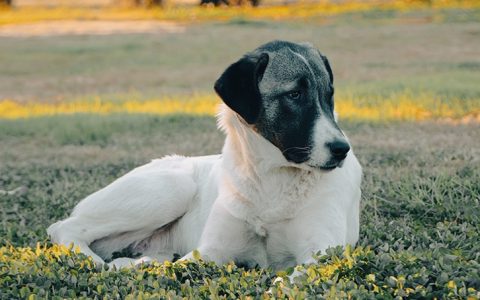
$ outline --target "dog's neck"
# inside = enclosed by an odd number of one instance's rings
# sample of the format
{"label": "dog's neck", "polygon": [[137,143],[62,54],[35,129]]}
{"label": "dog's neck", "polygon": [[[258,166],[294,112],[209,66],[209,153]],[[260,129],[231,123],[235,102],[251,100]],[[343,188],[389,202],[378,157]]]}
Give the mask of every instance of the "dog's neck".
{"label": "dog's neck", "polygon": [[256,132],[253,126],[248,124],[239,116],[233,111],[225,105],[221,105],[218,121],[219,128],[223,130],[226,134],[226,138],[224,146],[223,155],[232,155],[223,161],[230,162],[235,165],[234,167],[240,171],[249,173],[253,172],[266,171],[287,165],[286,160],[282,156],[279,150]]}
{"label": "dog's neck", "polygon": [[317,181],[321,174],[317,171],[288,162],[280,150],[257,132],[253,126],[248,124],[229,108],[222,104],[218,117],[218,125],[227,135],[222,153],[222,183],[219,190],[227,190],[224,202],[232,215],[247,220],[262,236],[260,227],[265,223],[277,222],[292,218],[296,213],[297,209],[315,186]]}
{"label": "dog's neck", "polygon": [[280,150],[256,131],[254,125],[251,125],[246,122],[226,105],[221,104],[218,115],[218,127],[226,133],[223,155],[230,155],[225,161],[231,163],[234,168],[249,175],[258,175],[274,171],[278,171],[278,169],[291,169],[291,171],[306,171],[310,172],[311,170],[304,169],[300,166],[287,161]]}

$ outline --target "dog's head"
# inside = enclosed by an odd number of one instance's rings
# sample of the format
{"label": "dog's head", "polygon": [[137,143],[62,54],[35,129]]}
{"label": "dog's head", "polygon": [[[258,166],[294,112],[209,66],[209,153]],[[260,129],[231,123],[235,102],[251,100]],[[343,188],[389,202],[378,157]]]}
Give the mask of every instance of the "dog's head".
{"label": "dog's head", "polygon": [[227,68],[215,84],[215,90],[225,103],[260,134],[278,148],[289,162],[300,164],[305,164],[311,167],[328,170],[340,167],[350,149],[349,143],[337,125],[334,115],[334,96],[333,75],[327,58],[311,45],[307,44],[299,44],[283,41],[273,41],[261,46]]}

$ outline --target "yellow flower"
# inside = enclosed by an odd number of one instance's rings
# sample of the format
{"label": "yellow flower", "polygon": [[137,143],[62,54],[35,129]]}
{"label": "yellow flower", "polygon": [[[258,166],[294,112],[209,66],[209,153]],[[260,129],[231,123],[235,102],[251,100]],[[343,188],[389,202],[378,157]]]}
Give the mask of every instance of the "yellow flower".
{"label": "yellow flower", "polygon": [[[409,91],[393,94],[385,98],[375,97],[358,97],[346,93],[338,95],[336,109],[342,120],[373,121],[410,121],[443,120],[447,122],[480,122],[480,107],[474,103],[480,103],[480,99],[474,99],[467,102],[457,99],[451,99],[447,102],[443,102],[428,94],[412,95]],[[177,114],[184,114],[200,116],[205,115],[212,116],[216,113],[219,100],[215,95],[197,95],[188,98],[182,97],[171,97],[158,99],[115,101],[103,100],[97,96],[94,101],[82,99],[68,102],[56,103],[20,103],[10,99],[0,100],[0,119],[14,119],[58,115],[64,115],[80,113],[99,114],[103,115],[117,113],[166,115]]]}
{"label": "yellow flower", "polygon": [[450,289],[454,289],[456,288],[456,284],[455,282],[451,280],[451,282],[450,280],[447,284],[447,287]]}

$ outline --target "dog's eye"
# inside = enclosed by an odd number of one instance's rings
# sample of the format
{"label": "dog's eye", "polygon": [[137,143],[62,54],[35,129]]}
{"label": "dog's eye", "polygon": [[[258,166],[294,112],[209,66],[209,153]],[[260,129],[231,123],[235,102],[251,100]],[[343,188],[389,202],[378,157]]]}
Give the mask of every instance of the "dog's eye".
{"label": "dog's eye", "polygon": [[301,94],[299,91],[292,91],[294,92],[290,92],[288,95],[289,98],[294,100],[298,100],[300,98]]}

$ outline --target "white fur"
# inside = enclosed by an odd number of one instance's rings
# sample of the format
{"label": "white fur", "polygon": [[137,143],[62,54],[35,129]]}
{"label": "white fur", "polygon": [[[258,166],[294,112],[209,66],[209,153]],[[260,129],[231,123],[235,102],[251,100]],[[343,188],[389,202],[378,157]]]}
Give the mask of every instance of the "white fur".
{"label": "white fur", "polygon": [[[333,120],[323,116],[318,118],[314,126],[313,135],[314,146],[309,160],[307,163],[308,165],[318,167],[325,165],[329,161],[331,156],[330,151],[327,147],[326,144],[335,140],[340,139],[347,139],[338,128],[335,128],[333,124]],[[336,118],[336,113],[334,113],[334,117]]]}
{"label": "white fur", "polygon": [[[172,259],[175,252],[190,259],[193,249],[198,249],[203,257],[221,264],[232,260],[277,269],[304,263],[312,262],[312,254],[332,246],[356,244],[359,233],[359,213],[361,168],[354,154],[350,151],[342,167],[328,172],[288,162],[277,148],[260,135],[227,107],[223,105],[219,118],[219,125],[228,135],[221,155],[194,157],[169,156],[140,167],[118,179],[103,189],[87,197],[76,206],[71,216],[50,226],[47,230],[53,242],[69,245],[73,243],[100,264],[114,252],[131,245],[142,254],[159,260]],[[118,266],[138,263],[149,258],[137,260],[121,258],[112,262]]]}

